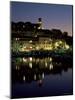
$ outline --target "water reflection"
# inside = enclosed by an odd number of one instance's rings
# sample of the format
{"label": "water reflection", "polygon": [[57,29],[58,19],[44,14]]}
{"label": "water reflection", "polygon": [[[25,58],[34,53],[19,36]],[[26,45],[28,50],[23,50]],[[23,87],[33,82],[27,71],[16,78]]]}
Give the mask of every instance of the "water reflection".
{"label": "water reflection", "polygon": [[53,64],[51,63],[49,67],[50,70],[54,69],[53,68]]}
{"label": "water reflection", "polygon": [[70,57],[56,56],[58,57],[45,57],[47,58],[42,57],[38,58],[39,57],[34,58],[36,57],[26,57],[12,58],[12,96],[13,98],[26,97],[31,97],[48,96],[57,95],[72,94],[73,92],[72,73],[73,59]]}
{"label": "water reflection", "polygon": [[32,62],[29,62],[29,68],[32,68]]}
{"label": "water reflection", "polygon": [[72,58],[64,58],[64,61],[63,58],[59,57],[61,58],[57,57],[59,58],[46,57],[48,58],[37,58],[27,57],[29,58],[24,57],[22,58],[13,58],[12,67],[12,81],[14,85],[16,82],[21,83],[25,82],[27,83],[31,83],[32,81],[36,81],[40,87],[41,85],[42,87],[43,81],[46,75],[49,75],[54,74],[52,75],[61,74],[62,76],[62,71],[66,71],[69,69],[67,68],[72,68]]}
{"label": "water reflection", "polygon": [[25,81],[25,76],[23,76],[23,81]]}

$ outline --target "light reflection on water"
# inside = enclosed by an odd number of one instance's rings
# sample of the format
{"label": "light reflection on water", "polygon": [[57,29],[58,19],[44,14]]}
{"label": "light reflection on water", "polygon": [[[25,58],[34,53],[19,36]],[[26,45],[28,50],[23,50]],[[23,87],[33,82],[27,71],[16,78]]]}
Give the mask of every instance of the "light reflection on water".
{"label": "light reflection on water", "polygon": [[[35,63],[36,65],[39,64],[40,68],[42,67],[46,68],[44,67],[48,68],[47,67],[54,69],[53,68],[52,58],[51,57],[45,58],[40,58],[42,59],[37,58],[33,58],[31,57],[27,58],[23,57],[24,58],[18,58],[14,59],[13,63],[15,64],[16,68],[17,71],[17,67],[18,66],[23,65],[25,65],[26,67],[26,65],[31,68],[33,67],[31,66],[34,66]],[[16,66],[16,65],[17,65],[17,66]]]}
{"label": "light reflection on water", "polygon": [[[27,97],[44,96],[57,95],[72,94],[72,59],[68,58],[69,59],[65,58],[67,59],[59,58],[53,58],[51,57],[41,58],[27,57],[29,58],[24,57],[22,58],[13,58],[12,65],[12,96],[15,97]],[[61,90],[62,88],[63,90],[63,91]]]}

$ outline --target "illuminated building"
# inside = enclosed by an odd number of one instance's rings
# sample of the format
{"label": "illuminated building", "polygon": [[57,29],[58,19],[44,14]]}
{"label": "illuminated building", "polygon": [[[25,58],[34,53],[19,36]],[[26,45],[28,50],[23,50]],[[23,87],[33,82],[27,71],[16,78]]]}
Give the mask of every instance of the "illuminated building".
{"label": "illuminated building", "polygon": [[50,30],[46,29],[42,29],[42,20],[43,19],[39,18],[37,23],[25,22],[27,23],[20,22],[16,23],[12,22],[11,26],[12,38],[12,43],[11,47],[13,52],[28,52],[38,50],[36,51],[41,50],[46,50],[51,51],[60,49],[64,50],[68,50],[69,49],[71,44],[72,44],[72,37],[70,37],[66,35],[66,37],[64,37],[64,34],[58,29],[54,29]]}

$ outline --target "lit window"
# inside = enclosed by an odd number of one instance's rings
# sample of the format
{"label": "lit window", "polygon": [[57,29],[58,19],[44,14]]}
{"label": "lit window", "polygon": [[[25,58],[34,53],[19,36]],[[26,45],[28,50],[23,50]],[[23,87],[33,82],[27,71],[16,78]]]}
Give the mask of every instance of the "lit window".
{"label": "lit window", "polygon": [[32,40],[30,40],[29,43],[32,43]]}

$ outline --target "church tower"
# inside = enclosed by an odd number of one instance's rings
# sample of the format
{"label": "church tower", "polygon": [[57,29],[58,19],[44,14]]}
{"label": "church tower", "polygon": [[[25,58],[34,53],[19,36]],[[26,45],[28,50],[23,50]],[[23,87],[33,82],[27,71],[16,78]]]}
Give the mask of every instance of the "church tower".
{"label": "church tower", "polygon": [[42,18],[38,18],[38,23],[39,25],[38,29],[42,29]]}

